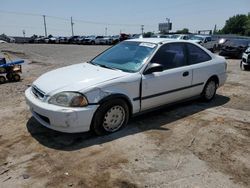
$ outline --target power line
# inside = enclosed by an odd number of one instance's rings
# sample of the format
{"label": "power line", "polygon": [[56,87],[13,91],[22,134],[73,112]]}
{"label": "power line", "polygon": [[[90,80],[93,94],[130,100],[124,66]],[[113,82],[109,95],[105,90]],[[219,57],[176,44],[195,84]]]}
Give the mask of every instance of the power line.
{"label": "power line", "polygon": [[[114,23],[98,22],[93,21],[78,19],[74,19],[75,22],[77,22],[89,24],[99,25],[114,26],[124,26],[133,27],[137,27],[142,24],[136,24],[120,23]],[[20,12],[9,11],[1,10],[0,11],[1,13],[10,14],[19,15],[34,16],[38,17],[39,16],[45,16],[41,14],[28,13]],[[48,15],[44,15],[48,18],[51,18],[59,20],[69,21],[69,19],[61,17],[54,16]],[[152,25],[146,25],[149,26],[154,26]]]}

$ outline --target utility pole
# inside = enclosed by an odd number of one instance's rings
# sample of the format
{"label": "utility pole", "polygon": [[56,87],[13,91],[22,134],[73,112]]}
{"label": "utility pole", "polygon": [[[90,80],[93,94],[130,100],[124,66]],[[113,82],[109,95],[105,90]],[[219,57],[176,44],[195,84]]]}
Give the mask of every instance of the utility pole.
{"label": "utility pole", "polygon": [[105,36],[107,36],[107,27],[105,27]]}
{"label": "utility pole", "polygon": [[143,37],[144,31],[144,25],[141,25],[141,33]]}
{"label": "utility pole", "polygon": [[46,24],[46,20],[45,15],[43,15],[44,25],[45,33],[45,37],[47,37],[47,31]]}
{"label": "utility pole", "polygon": [[71,24],[72,36],[74,36],[74,32],[73,25],[74,25],[72,17],[71,18]]}
{"label": "utility pole", "polygon": [[25,33],[26,35],[25,30],[21,31],[23,32],[23,36],[25,39]]}

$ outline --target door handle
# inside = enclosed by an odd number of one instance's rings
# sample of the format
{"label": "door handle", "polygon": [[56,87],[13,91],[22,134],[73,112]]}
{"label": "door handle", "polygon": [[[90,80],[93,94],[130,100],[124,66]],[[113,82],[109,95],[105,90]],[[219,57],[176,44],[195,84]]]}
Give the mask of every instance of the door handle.
{"label": "door handle", "polygon": [[185,77],[189,75],[189,72],[187,71],[183,73],[183,77]]}

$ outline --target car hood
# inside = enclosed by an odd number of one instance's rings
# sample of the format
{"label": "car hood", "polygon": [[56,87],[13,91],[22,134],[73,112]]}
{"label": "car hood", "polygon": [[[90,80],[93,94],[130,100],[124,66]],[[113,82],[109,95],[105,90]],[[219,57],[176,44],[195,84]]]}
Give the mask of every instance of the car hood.
{"label": "car hood", "polygon": [[200,43],[201,41],[202,40],[193,39],[188,40],[195,43]]}
{"label": "car hood", "polygon": [[101,67],[87,63],[83,63],[79,64],[73,65],[54,70],[46,73],[39,77],[33,84],[34,85],[47,95],[53,94],[54,92],[69,91],[81,91],[88,88],[93,86],[107,81],[125,76],[130,73],[128,73],[118,70],[114,70]]}

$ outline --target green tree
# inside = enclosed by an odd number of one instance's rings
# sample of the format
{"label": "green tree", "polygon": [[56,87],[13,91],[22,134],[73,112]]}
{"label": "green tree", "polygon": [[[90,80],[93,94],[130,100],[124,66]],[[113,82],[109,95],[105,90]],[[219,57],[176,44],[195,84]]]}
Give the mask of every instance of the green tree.
{"label": "green tree", "polygon": [[250,13],[248,13],[247,19],[245,27],[245,35],[250,36]]}
{"label": "green tree", "polygon": [[148,33],[144,33],[143,36],[144,38],[148,38],[154,35],[154,33],[152,32],[146,32]]}
{"label": "green tree", "polygon": [[177,30],[176,33],[181,34],[188,34],[189,33],[189,29],[188,28],[184,28],[181,30]]}
{"label": "green tree", "polygon": [[227,20],[225,25],[223,29],[222,30],[223,33],[226,34],[236,34],[243,35],[245,34],[246,26],[248,20],[248,16],[244,15],[240,14],[242,15],[236,15],[232,17],[231,17]]}

